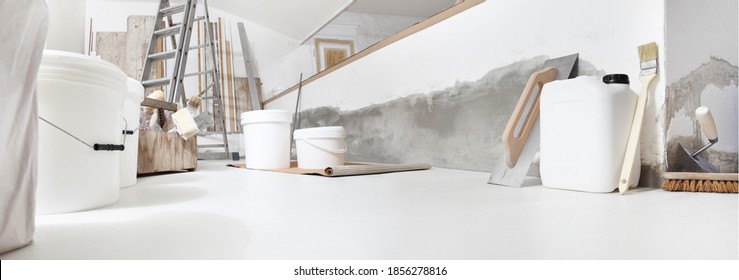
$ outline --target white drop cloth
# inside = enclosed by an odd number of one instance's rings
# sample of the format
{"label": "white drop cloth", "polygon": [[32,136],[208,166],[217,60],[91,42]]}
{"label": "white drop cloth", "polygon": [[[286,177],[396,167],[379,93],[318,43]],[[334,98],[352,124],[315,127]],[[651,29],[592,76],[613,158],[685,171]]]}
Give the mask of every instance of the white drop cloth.
{"label": "white drop cloth", "polygon": [[0,55],[0,253],[12,250],[30,243],[33,239],[34,225],[35,192],[37,179],[37,149],[38,131],[36,81],[48,26],[48,11],[44,0],[0,0]]}

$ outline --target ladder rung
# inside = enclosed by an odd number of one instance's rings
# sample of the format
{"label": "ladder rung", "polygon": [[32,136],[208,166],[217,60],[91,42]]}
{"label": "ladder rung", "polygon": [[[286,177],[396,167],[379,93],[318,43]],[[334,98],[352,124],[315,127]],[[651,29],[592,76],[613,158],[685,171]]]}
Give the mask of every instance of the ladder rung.
{"label": "ladder rung", "polygon": [[194,17],[193,22],[195,22],[200,21],[205,19],[205,17],[203,16],[199,16],[195,18]]}
{"label": "ladder rung", "polygon": [[154,31],[154,35],[159,37],[168,36],[174,35],[179,33],[181,28],[181,25],[176,25],[174,26],[173,26],[158,30]]}
{"label": "ladder rung", "polygon": [[203,74],[207,74],[212,72],[212,70],[207,70],[205,71],[195,72],[191,73],[187,73],[186,72],[185,77],[198,76]]}
{"label": "ladder rung", "polygon": [[179,4],[181,5],[177,5],[164,8],[160,10],[160,12],[163,16],[167,16],[172,14],[179,13],[184,11],[187,4]]}
{"label": "ladder rung", "polygon": [[176,56],[177,50],[171,50],[169,51],[158,53],[153,54],[148,56],[149,59],[154,60],[162,60],[174,58]]}
{"label": "ladder rung", "polygon": [[213,41],[212,43],[206,43],[198,45],[192,46],[191,45],[190,50],[193,50],[207,47],[212,44],[214,45],[217,41]]}
{"label": "ladder rung", "polygon": [[153,87],[158,86],[167,85],[170,83],[171,79],[170,77],[165,77],[163,78],[154,79],[150,80],[142,81],[142,85],[146,88],[149,87]]}
{"label": "ladder rung", "polygon": [[225,147],[225,145],[223,144],[202,144],[204,145],[200,145],[196,146],[199,148],[218,148]]}

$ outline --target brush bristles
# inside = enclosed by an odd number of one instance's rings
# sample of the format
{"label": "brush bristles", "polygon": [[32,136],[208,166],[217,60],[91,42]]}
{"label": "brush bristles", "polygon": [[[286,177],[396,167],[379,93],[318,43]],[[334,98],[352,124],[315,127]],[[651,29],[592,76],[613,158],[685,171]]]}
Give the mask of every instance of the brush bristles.
{"label": "brush bristles", "polygon": [[199,108],[201,104],[202,98],[196,95],[194,96],[192,96],[188,101],[188,107],[193,107],[191,108],[197,109]]}
{"label": "brush bristles", "polygon": [[644,62],[657,59],[657,44],[654,42],[652,42],[647,44],[639,46],[638,49],[640,60],[640,62]]}
{"label": "brush bristles", "polygon": [[673,191],[698,192],[732,193],[738,193],[738,181],[706,180],[677,179],[667,179],[662,182],[662,187],[664,190]]}

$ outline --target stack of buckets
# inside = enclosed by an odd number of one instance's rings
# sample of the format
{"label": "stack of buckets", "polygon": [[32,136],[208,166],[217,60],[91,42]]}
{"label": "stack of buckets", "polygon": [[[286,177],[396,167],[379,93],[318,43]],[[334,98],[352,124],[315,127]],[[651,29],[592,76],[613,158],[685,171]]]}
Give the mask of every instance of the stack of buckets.
{"label": "stack of buckets", "polygon": [[[139,124],[139,105],[143,99],[144,90],[139,82],[129,78],[116,66],[100,59],[73,53],[46,50],[43,55],[38,77],[38,116],[49,122],[39,121],[38,180],[36,200],[36,212],[40,214],[52,214],[82,211],[110,205],[118,201],[120,188],[136,184],[136,174],[138,135],[125,135],[123,130],[136,130]],[[101,144],[125,144],[124,151],[96,151],[86,145]]]}
{"label": "stack of buckets", "polygon": [[[242,113],[241,119],[244,135],[245,161],[247,168],[269,170],[290,168],[290,129],[292,121],[292,114],[284,110],[259,110]],[[309,128],[296,130],[293,135],[296,143],[297,167],[303,169],[323,169],[327,167],[344,165],[344,155],[346,151],[345,138],[346,133],[343,127],[339,126],[327,127]]]}

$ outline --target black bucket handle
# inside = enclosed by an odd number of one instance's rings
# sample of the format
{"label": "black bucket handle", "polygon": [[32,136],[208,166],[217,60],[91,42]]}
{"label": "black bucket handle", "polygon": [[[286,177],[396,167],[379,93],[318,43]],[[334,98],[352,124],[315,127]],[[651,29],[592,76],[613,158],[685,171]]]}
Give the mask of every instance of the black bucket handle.
{"label": "black bucket handle", "polygon": [[[63,129],[40,116],[37,117],[43,121],[76,140],[81,143],[91,148],[95,151],[125,151],[125,136],[122,144],[104,144],[96,143],[92,145],[89,144]],[[136,130],[123,130],[122,133],[124,135],[133,135]],[[127,128],[127,121],[126,126]]]}

